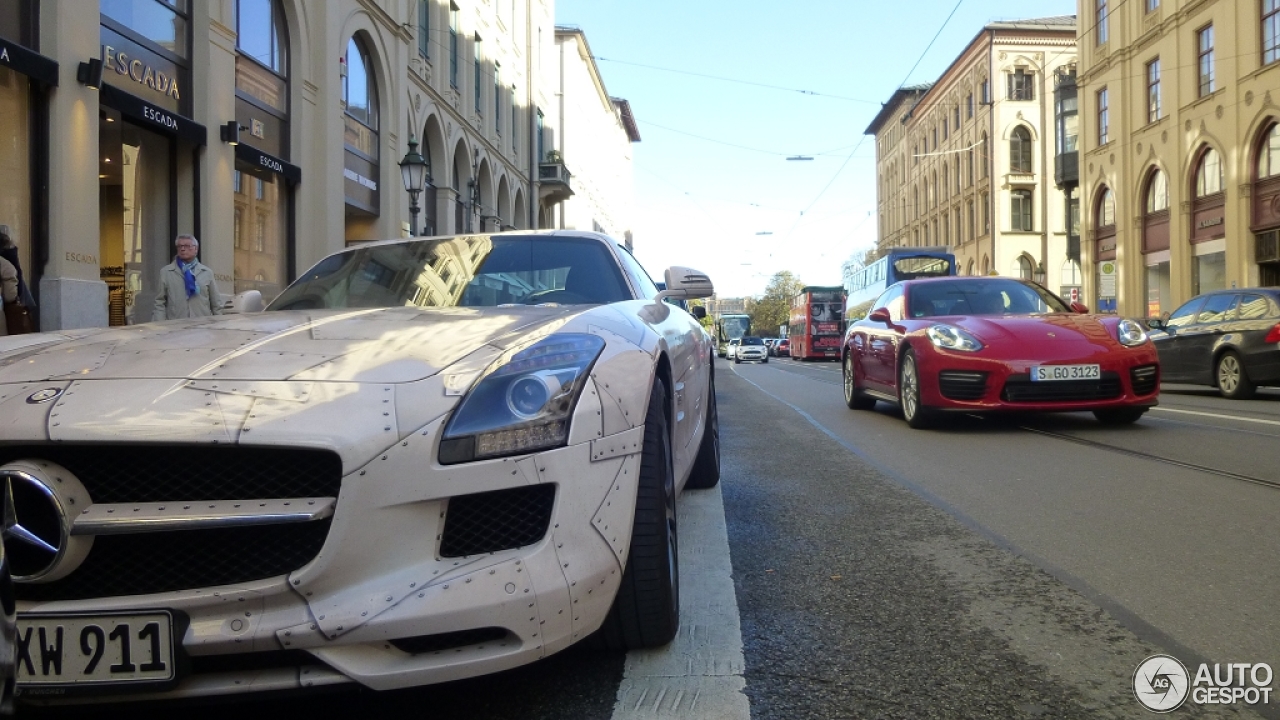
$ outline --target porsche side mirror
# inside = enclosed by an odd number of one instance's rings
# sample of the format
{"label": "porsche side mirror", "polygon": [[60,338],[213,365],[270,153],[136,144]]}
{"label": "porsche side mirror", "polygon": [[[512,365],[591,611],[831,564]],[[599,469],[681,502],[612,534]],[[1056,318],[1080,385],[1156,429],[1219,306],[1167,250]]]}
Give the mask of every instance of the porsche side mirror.
{"label": "porsche side mirror", "polygon": [[1087,305],[1084,304],[1077,301],[1070,302],[1070,308],[1074,313],[1081,314],[1085,314],[1089,313],[1089,309]]}
{"label": "porsche side mirror", "polygon": [[703,319],[707,316],[707,312],[705,306],[698,305],[693,307],[691,312],[694,317],[699,320]]}
{"label": "porsche side mirror", "polygon": [[885,308],[877,308],[870,313],[867,319],[873,322],[888,323],[890,319],[889,311]]}
{"label": "porsche side mirror", "polygon": [[660,301],[668,297],[680,299],[694,299],[711,297],[714,293],[714,287],[709,277],[705,274],[690,268],[678,266],[671,266],[664,273],[665,288],[660,291],[656,299]]}

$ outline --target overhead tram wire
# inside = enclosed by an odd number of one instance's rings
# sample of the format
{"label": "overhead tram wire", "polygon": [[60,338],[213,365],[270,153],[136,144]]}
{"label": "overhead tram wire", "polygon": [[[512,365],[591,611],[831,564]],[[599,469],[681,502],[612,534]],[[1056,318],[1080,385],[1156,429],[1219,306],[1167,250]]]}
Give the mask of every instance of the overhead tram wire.
{"label": "overhead tram wire", "polygon": [[725,82],[729,82],[758,87],[813,96],[844,100],[854,102],[870,104],[880,104],[876,101],[862,99],[803,89],[782,86],[696,72],[611,59],[598,56],[592,56],[595,61],[608,62],[654,70],[698,77]]}
{"label": "overhead tram wire", "polygon": [[[802,218],[821,198],[843,171],[866,138],[864,134],[829,181],[800,214],[784,236],[782,243],[784,245]],[[922,61],[956,13],[964,0],[957,0],[956,4],[910,70],[899,87],[905,86],[906,82]]]}

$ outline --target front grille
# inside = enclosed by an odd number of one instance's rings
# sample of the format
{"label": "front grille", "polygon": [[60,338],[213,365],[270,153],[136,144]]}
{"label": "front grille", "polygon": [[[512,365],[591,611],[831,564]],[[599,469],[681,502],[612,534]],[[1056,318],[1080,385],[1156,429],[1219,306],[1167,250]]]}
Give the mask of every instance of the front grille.
{"label": "front grille", "polygon": [[1008,402],[1071,402],[1109,399],[1119,397],[1122,393],[1121,381],[1117,372],[1103,372],[1098,380],[1045,381],[1037,382],[1030,381],[1030,375],[1013,375],[1008,378],[1002,391],[1002,399]]}
{"label": "front grille", "polygon": [[389,642],[401,651],[412,654],[435,653],[483,643],[495,642],[506,639],[509,633],[504,629],[496,627],[488,627],[461,631],[396,639]]}
{"label": "front grille", "polygon": [[92,549],[83,564],[67,577],[48,583],[14,585],[17,599],[37,601],[71,600],[156,593],[242,583],[283,575],[302,567],[318,554],[327,536],[331,520],[327,519],[306,523],[103,536],[95,537]]}
{"label": "front grille", "polygon": [[440,551],[441,557],[459,557],[493,552],[527,546],[538,541],[545,535],[549,525],[555,498],[555,486],[550,484],[532,486],[457,496],[449,498]]}
{"label": "front grille", "polygon": [[[222,446],[51,444],[43,445],[0,445],[0,464],[19,459],[46,460],[60,464],[81,480],[94,503],[184,502],[208,500],[243,500],[300,497],[337,497],[341,486],[341,458],[334,452],[307,449]],[[145,594],[236,584],[280,576],[302,567],[319,553],[328,533],[330,519],[309,523],[98,536],[85,562],[68,577],[49,583],[17,585],[14,593],[23,600],[48,601]]]}
{"label": "front grille", "polygon": [[1131,382],[1133,389],[1134,395],[1145,395],[1155,392],[1159,383],[1159,377],[1158,366],[1154,365],[1147,365],[1131,368],[1130,373]]}
{"label": "front grille", "polygon": [[985,396],[988,373],[984,372],[962,371],[949,370],[939,372],[939,391],[944,397],[954,400],[977,400]]}
{"label": "front grille", "polygon": [[42,445],[0,445],[0,464],[19,459],[43,459],[62,465],[79,479],[95,503],[114,503],[287,498],[296,497],[337,497],[341,484],[341,458],[331,451],[290,448],[259,448],[235,446],[125,445],[61,444]]}

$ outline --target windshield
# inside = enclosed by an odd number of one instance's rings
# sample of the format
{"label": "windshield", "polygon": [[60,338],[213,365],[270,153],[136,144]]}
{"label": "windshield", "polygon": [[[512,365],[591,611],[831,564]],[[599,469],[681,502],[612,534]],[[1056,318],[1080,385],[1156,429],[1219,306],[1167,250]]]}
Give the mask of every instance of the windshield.
{"label": "windshield", "polygon": [[1040,287],[1010,279],[978,279],[950,280],[942,282],[923,282],[910,285],[907,290],[909,316],[915,318],[948,315],[993,315],[1014,314],[1021,315],[1072,311],[1061,299]]}
{"label": "windshield", "polygon": [[633,299],[612,256],[603,244],[592,239],[539,236],[471,236],[369,245],[328,257],[302,275],[271,303],[267,310],[373,308],[406,306],[429,307],[490,307],[515,304],[595,304]]}
{"label": "windshield", "polygon": [[763,340],[758,337],[745,337],[742,341],[742,345],[752,345],[759,346],[764,344]]}

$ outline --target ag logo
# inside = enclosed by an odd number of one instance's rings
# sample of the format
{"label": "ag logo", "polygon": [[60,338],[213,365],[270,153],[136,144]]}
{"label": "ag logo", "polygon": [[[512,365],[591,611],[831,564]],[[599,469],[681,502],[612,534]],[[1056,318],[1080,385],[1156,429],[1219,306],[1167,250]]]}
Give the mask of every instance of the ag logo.
{"label": "ag logo", "polygon": [[1147,658],[1138,666],[1133,676],[1133,690],[1136,698],[1147,709],[1157,713],[1165,713],[1173,711],[1183,704],[1188,695],[1190,675],[1182,663],[1170,655],[1158,654]]}

